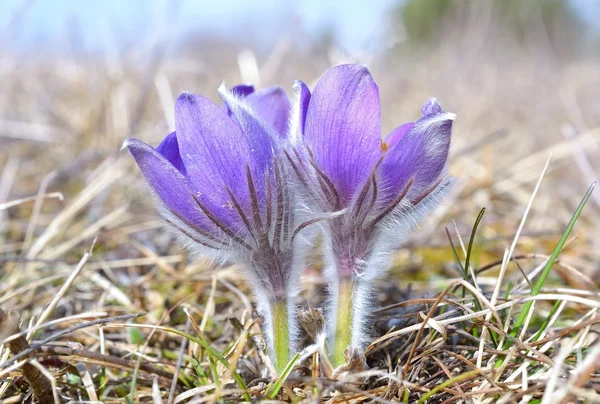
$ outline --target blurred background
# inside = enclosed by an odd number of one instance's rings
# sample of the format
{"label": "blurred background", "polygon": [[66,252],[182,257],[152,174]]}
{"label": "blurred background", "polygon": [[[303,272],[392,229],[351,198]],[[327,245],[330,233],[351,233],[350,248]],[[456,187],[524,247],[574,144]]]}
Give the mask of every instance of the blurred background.
{"label": "blurred background", "polygon": [[[496,260],[511,242],[537,180],[550,154],[554,156],[519,243],[520,254],[545,254],[552,249],[588,186],[597,179],[600,168],[600,0],[496,0],[474,1],[455,0],[303,1],[264,0],[174,1],[159,0],[101,1],[3,0],[0,7],[0,202],[60,191],[65,200],[49,199],[0,211],[0,251],[6,257],[73,262],[98,234],[101,259],[176,254],[182,251],[160,227],[150,196],[129,154],[118,152],[124,139],[133,136],[155,145],[173,128],[173,102],[180,91],[198,92],[217,101],[216,89],[224,79],[229,85],[248,81],[260,87],[279,83],[290,92],[294,78],[312,85],[332,65],[351,62],[367,64],[381,88],[383,132],[418,117],[421,105],[431,96],[437,97],[445,110],[457,113],[449,171],[459,179],[446,204],[399,254],[398,268],[418,280],[456,275],[443,226],[467,239],[480,208],[488,208],[478,239],[480,264]],[[564,254],[586,277],[600,275],[600,192],[594,193]]]}

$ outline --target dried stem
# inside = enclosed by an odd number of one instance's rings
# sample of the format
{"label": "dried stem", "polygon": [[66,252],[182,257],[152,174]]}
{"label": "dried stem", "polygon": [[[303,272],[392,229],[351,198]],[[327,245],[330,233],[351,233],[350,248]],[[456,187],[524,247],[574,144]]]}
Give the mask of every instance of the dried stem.
{"label": "dried stem", "polygon": [[[51,383],[42,372],[30,363],[24,363],[21,368],[23,375],[32,388],[35,398],[41,403],[49,403],[54,402],[54,397]],[[0,308],[0,341],[12,335],[20,332],[18,316],[13,313],[7,314]],[[11,352],[16,355],[31,348],[24,336],[20,335],[18,338],[12,339],[6,343]]]}

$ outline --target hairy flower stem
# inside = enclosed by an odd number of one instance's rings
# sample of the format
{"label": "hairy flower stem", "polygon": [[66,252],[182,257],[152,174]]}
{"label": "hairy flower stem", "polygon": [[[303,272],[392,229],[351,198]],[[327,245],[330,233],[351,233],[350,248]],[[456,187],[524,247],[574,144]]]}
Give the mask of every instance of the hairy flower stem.
{"label": "hairy flower stem", "polygon": [[275,366],[276,369],[280,374],[287,364],[289,360],[290,346],[289,326],[287,300],[278,300],[271,303],[271,311],[273,330],[273,347]]}
{"label": "hairy flower stem", "polygon": [[352,334],[353,306],[354,285],[351,279],[340,279],[338,287],[338,296],[337,309],[336,324],[333,351],[331,359],[332,363],[335,367],[339,366],[345,363],[345,352],[347,348],[351,343]]}

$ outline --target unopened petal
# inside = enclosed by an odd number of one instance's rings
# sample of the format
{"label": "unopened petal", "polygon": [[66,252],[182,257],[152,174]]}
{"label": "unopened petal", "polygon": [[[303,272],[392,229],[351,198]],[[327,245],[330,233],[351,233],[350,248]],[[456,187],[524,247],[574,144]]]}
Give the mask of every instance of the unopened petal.
{"label": "unopened petal", "polygon": [[427,115],[416,121],[412,129],[399,140],[394,146],[390,148],[383,160],[381,168],[381,178],[384,182],[384,198],[391,200],[400,194],[411,178],[413,178],[410,195],[418,194],[433,186],[445,166],[450,146],[452,124],[455,114],[441,112]]}
{"label": "unopened petal", "polygon": [[271,125],[267,124],[265,121],[249,103],[248,100],[242,100],[234,96],[223,84],[219,89],[219,94],[232,113],[235,120],[241,129],[242,138],[248,149],[249,156],[246,160],[250,168],[259,201],[264,201],[266,193],[265,177],[267,172],[272,171],[274,150],[279,146],[277,140],[279,136]]}
{"label": "unopened petal", "polygon": [[231,91],[237,96],[241,98],[247,97],[249,95],[255,92],[255,89],[253,85],[249,84],[240,84],[231,88]]}
{"label": "unopened petal", "polygon": [[386,148],[389,150],[391,148],[401,140],[405,136],[412,130],[415,124],[414,122],[409,122],[411,123],[406,123],[398,127],[391,132],[385,139]]}
{"label": "unopened petal", "polygon": [[[254,86],[249,84],[240,84],[233,86],[230,90],[234,95],[240,98],[244,98],[253,93],[255,90]],[[224,102],[221,107],[231,118],[232,114],[228,107]]]}
{"label": "unopened petal", "polygon": [[198,207],[193,198],[194,191],[182,173],[171,164],[163,155],[153,148],[145,143],[137,139],[127,139],[123,146],[128,148],[141,170],[143,175],[150,186],[163,203],[167,210],[191,227],[200,228],[208,232],[213,228]]}
{"label": "unopened petal", "polygon": [[239,220],[232,205],[227,189],[234,191],[238,200],[242,206],[249,206],[250,201],[246,177],[246,164],[250,164],[254,151],[250,147],[241,129],[217,106],[205,97],[185,93],[181,95],[176,102],[175,121],[180,154],[191,183],[199,192],[200,199],[210,207],[213,214],[230,226],[235,227],[235,223]]}
{"label": "unopened petal", "polygon": [[176,132],[173,132],[168,135],[163,140],[159,145],[156,150],[164,157],[177,169],[185,176],[186,174],[185,166],[184,165],[179,152],[179,147],[177,141]]}
{"label": "unopened petal", "polygon": [[358,189],[362,188],[381,154],[380,104],[378,87],[366,68],[356,65],[342,65],[330,69],[318,82],[311,97],[307,113],[304,137],[305,143],[312,151],[319,166],[335,186],[344,203],[348,203]]}
{"label": "unopened petal", "polygon": [[432,115],[442,113],[442,108],[435,97],[432,97],[422,106],[421,111],[424,117],[425,116]]}
{"label": "unopened petal", "polygon": [[304,136],[305,126],[308,109],[311,96],[311,92],[305,83],[299,80],[294,83],[294,88],[297,93],[297,117],[298,125],[299,125],[298,129],[301,136]]}
{"label": "unopened petal", "polygon": [[289,117],[291,110],[291,105],[286,93],[281,87],[273,86],[253,92],[245,98],[248,104],[257,115],[268,124],[272,126],[281,138],[287,136]]}

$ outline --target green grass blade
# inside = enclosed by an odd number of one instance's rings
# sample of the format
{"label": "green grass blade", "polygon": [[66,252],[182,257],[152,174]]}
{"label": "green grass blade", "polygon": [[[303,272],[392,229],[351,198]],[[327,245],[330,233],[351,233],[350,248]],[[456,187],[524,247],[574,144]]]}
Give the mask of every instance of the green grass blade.
{"label": "green grass blade", "polygon": [[269,399],[274,399],[278,393],[282,386],[285,381],[293,369],[300,356],[297,352],[292,359],[288,363],[283,370],[278,380],[268,389],[266,394]]}
{"label": "green grass blade", "polygon": [[455,383],[465,380],[467,380],[476,375],[482,372],[480,371],[482,370],[477,369],[461,374],[451,379],[449,379],[438,385],[424,395],[418,400],[417,404],[422,404],[426,403],[429,398],[430,398],[439,391]]}
{"label": "green grass blade", "polygon": [[561,304],[561,300],[557,300],[554,305],[552,309],[535,335],[532,340],[534,342],[538,340],[543,332],[545,331],[549,324],[553,316],[554,316]]}
{"label": "green grass blade", "polygon": [[[455,260],[459,267],[461,273],[464,280],[467,280],[468,274],[466,273],[454,244],[450,233],[447,227],[445,227],[445,229],[451,249],[455,258]],[[461,291],[461,298],[463,298],[464,300],[466,288],[463,286],[460,287]],[[467,330],[466,329],[466,323],[463,323],[463,329]]]}
{"label": "green grass blade", "polygon": [[201,366],[199,361],[194,358],[190,358],[190,362],[200,380],[201,385],[205,386],[209,384],[209,383],[208,379]]}
{"label": "green grass blade", "polygon": [[[226,368],[230,370],[234,379],[238,385],[244,392],[244,397],[247,401],[251,401],[251,398],[247,391],[245,383],[239,374],[234,369],[230,369],[230,364],[224,356],[216,350],[210,346],[210,345],[200,333],[198,338],[183,331],[174,328],[162,326],[152,326],[152,328],[163,330],[183,337],[199,345],[207,352],[209,356],[223,364]],[[130,326],[144,327],[144,325],[139,325],[127,324]]]}
{"label": "green grass blade", "polygon": [[[596,182],[591,184],[572,217],[566,227],[564,232],[535,284],[533,289],[530,294],[532,296],[536,296],[543,286],[549,274],[551,269],[578,219],[593,191],[596,185]],[[511,333],[511,336],[516,336],[523,324],[534,301],[527,301],[524,306],[523,309],[519,315]]]}
{"label": "green grass blade", "polygon": [[[476,233],[479,225],[485,213],[486,208],[482,208],[479,213],[477,217],[471,232],[466,254],[465,261],[464,269],[465,275],[465,281],[469,282],[469,278],[471,278],[471,282],[476,289],[479,289],[474,275],[470,276],[469,270],[471,259],[473,246]],[[481,311],[482,307],[481,305],[475,296],[473,296],[474,300],[474,304],[477,311]],[[473,335],[478,338],[479,334],[477,327],[473,327]],[[490,336],[495,344],[495,338],[490,332]]]}
{"label": "green grass blade", "polygon": [[[469,275],[468,270],[470,264],[473,246],[476,233],[479,225],[482,220],[484,214],[485,214],[486,209],[484,206],[480,211],[476,220],[473,227],[467,249],[467,254],[465,260],[464,270],[467,276]],[[477,282],[473,278],[473,283]]]}
{"label": "green grass blade", "polygon": [[[481,222],[486,211],[485,207],[480,210],[480,211],[473,226],[470,236],[469,242],[467,248],[467,253],[465,259],[465,263],[464,268],[466,275],[465,280],[468,281],[471,277],[472,285],[479,289],[475,276],[476,272],[474,270],[472,277],[469,272],[469,268],[471,264],[472,258],[471,260],[472,255],[474,242],[477,230]],[[493,344],[496,345],[497,343],[496,334],[490,330],[489,335]],[[474,301],[475,307],[477,311],[481,311],[482,307],[478,300],[474,296]],[[479,332],[475,326],[473,329],[473,334],[475,337],[479,337]]]}
{"label": "green grass blade", "polygon": [[410,393],[409,392],[408,388],[404,387],[403,402],[404,404],[408,404],[409,396]]}
{"label": "green grass blade", "polygon": [[230,365],[226,358],[213,348],[208,343],[203,337],[197,338],[191,335],[173,328],[165,327],[165,328],[172,332],[199,344],[212,358],[217,360],[223,364],[226,368],[231,370],[232,376],[236,382],[244,392],[244,396],[246,400],[252,400],[247,392],[247,388],[243,380],[239,374],[234,369],[230,369]]}
{"label": "green grass blade", "polygon": [[141,360],[139,359],[138,358],[135,365],[130,388],[130,392],[128,396],[126,398],[127,402],[133,404],[136,400],[137,383],[137,379],[139,371],[139,368],[141,364]]}
{"label": "green grass blade", "polygon": [[456,261],[459,266],[462,275],[465,280],[467,279],[468,275],[465,270],[459,257],[448,228],[446,227],[445,229],[450,245],[452,251]]}
{"label": "green grass blade", "polygon": [[214,384],[216,389],[220,389],[221,383],[216,363],[214,358],[209,356],[207,359],[209,364],[209,367],[213,381]]}

